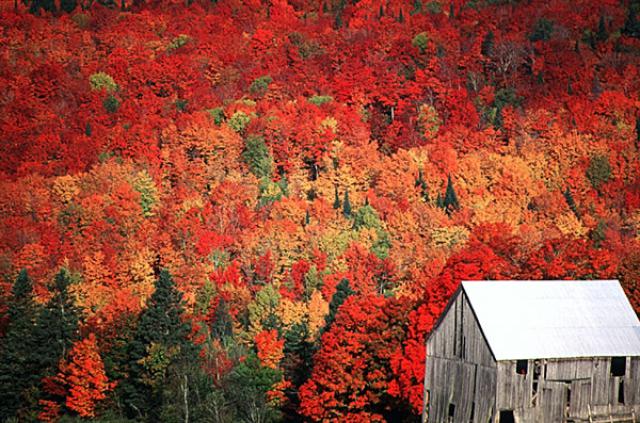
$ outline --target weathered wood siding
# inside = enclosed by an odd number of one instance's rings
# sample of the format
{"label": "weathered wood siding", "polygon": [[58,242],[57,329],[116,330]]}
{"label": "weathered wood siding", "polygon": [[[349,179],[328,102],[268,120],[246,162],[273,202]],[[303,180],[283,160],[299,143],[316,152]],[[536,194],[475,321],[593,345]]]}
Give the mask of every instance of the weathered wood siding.
{"label": "weathered wood siding", "polygon": [[[462,292],[451,304],[437,329],[427,341],[427,356],[425,374],[425,390],[429,398],[422,420],[432,422],[479,423],[488,423],[492,417],[495,409],[495,398],[493,394],[496,390],[496,363],[464,294]],[[454,406],[453,417],[449,418],[450,406]]]}
{"label": "weathered wood siding", "polygon": [[[640,398],[639,394],[640,378],[640,357],[626,357],[626,371],[624,376],[612,376],[611,371],[611,358],[591,358],[528,360],[526,375],[516,373],[517,361],[501,361],[497,363],[496,415],[502,410],[513,410],[516,422],[545,422],[588,421],[589,415],[602,417],[617,416],[640,416]],[[536,380],[536,362],[539,368],[539,373]],[[621,388],[625,395],[620,396]]]}

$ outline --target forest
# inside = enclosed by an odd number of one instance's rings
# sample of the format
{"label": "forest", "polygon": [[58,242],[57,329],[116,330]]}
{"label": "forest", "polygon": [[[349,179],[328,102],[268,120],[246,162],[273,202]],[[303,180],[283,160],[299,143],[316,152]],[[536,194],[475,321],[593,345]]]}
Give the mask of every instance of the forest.
{"label": "forest", "polygon": [[426,336],[461,280],[619,279],[637,313],[640,306],[640,0],[17,0],[0,2],[0,419],[4,422],[371,422],[414,422],[421,415]]}

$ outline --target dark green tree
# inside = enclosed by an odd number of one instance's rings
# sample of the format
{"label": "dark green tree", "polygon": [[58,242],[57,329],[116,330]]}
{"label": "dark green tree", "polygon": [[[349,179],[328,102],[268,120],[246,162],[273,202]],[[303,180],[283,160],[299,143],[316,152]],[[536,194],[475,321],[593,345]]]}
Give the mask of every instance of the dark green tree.
{"label": "dark green tree", "polygon": [[263,422],[267,423],[281,421],[281,413],[268,402],[267,392],[272,389],[273,385],[281,379],[281,371],[262,366],[254,353],[249,353],[242,362],[235,366],[227,378],[225,389],[225,394],[235,405],[237,421],[248,422]]}
{"label": "dark green tree", "polygon": [[271,176],[272,172],[273,161],[264,140],[261,136],[248,136],[245,142],[245,148],[242,154],[242,158],[249,168],[249,169],[257,178],[267,178]]}
{"label": "dark green tree", "polygon": [[533,42],[540,41],[547,41],[551,39],[552,34],[554,30],[554,22],[545,18],[541,18],[535,24],[532,32],[529,37],[529,40]]}
{"label": "dark green tree", "polygon": [[600,42],[608,41],[607,40],[609,36],[606,27],[604,16],[600,16],[597,33],[596,34],[596,39]]}
{"label": "dark green tree", "polygon": [[212,336],[223,341],[233,336],[231,315],[230,315],[228,306],[223,297],[220,297],[214,315],[211,327],[211,332]]}
{"label": "dark green tree", "polygon": [[29,4],[29,12],[33,14],[39,15],[41,9],[46,12],[55,13],[57,9],[54,0],[31,0]]}
{"label": "dark green tree", "polygon": [[5,336],[0,342],[0,422],[16,416],[21,420],[30,420],[25,414],[37,404],[38,388],[41,377],[37,358],[34,331],[38,309],[33,300],[32,282],[28,276],[26,270],[22,270],[14,283],[8,306],[8,324]]}
{"label": "dark green tree", "polygon": [[60,3],[60,7],[64,12],[69,13],[73,12],[76,9],[77,5],[77,0],[61,0]]}
{"label": "dark green tree", "polygon": [[572,211],[578,219],[580,218],[580,214],[579,213],[575,202],[569,187],[567,187],[563,194],[564,197],[567,204]]}
{"label": "dark green tree", "polygon": [[405,20],[404,15],[402,7],[399,12],[399,13],[397,21],[400,23],[404,23]]}
{"label": "dark green tree", "polygon": [[[162,270],[155,284],[155,290],[148,301],[146,309],[142,312],[132,341],[129,346],[129,379],[120,384],[128,415],[150,421],[161,421],[167,418],[165,406],[173,403],[173,396],[180,395],[176,389],[188,389],[188,384],[184,387],[177,383],[169,383],[171,376],[178,376],[177,369],[197,360],[197,349],[188,338],[190,331],[190,324],[183,321],[183,305],[182,293],[178,291],[172,278],[167,270]],[[169,385],[175,389],[168,390]]]}
{"label": "dark green tree", "polygon": [[460,209],[459,202],[453,186],[452,180],[450,175],[449,175],[443,203],[444,208],[448,215],[452,213],[452,212]]}
{"label": "dark green tree", "polygon": [[335,319],[336,314],[339,308],[344,302],[347,298],[356,293],[350,288],[349,280],[345,278],[340,281],[336,287],[336,291],[333,295],[331,301],[329,305],[329,312],[325,318],[325,324],[322,330],[322,332],[328,331]]}
{"label": "dark green tree", "polygon": [[335,186],[335,194],[334,199],[333,208],[337,210],[338,209],[341,207],[341,203],[337,186]]}
{"label": "dark green tree", "polygon": [[639,149],[640,147],[640,117],[639,115],[636,119],[636,144]]}
{"label": "dark green tree", "polygon": [[310,223],[310,215],[309,210],[306,210],[305,215],[304,221],[304,225],[305,227],[309,225]]}
{"label": "dark green tree", "polygon": [[343,214],[346,218],[350,218],[351,216],[352,210],[349,198],[348,189],[345,193],[343,203]]}
{"label": "dark green tree", "polygon": [[74,342],[79,339],[79,320],[80,312],[74,304],[74,300],[69,290],[72,280],[69,271],[63,268],[55,277],[50,289],[52,296],[38,317],[36,327],[36,338],[39,364],[43,375],[47,376],[55,373],[60,360],[64,358]]}
{"label": "dark green tree", "polygon": [[622,30],[622,33],[625,35],[636,38],[640,38],[640,23],[637,18],[637,14],[640,9],[640,2],[632,1],[630,6],[626,20]]}
{"label": "dark green tree", "polygon": [[416,179],[415,183],[415,187],[420,188],[422,198],[423,198],[425,202],[429,202],[429,199],[428,186],[425,180],[424,179],[422,170],[419,170],[418,178]]}
{"label": "dark green tree", "polygon": [[495,37],[493,31],[490,30],[485,36],[481,44],[481,54],[486,57],[488,57],[492,55],[494,43],[494,39]]}

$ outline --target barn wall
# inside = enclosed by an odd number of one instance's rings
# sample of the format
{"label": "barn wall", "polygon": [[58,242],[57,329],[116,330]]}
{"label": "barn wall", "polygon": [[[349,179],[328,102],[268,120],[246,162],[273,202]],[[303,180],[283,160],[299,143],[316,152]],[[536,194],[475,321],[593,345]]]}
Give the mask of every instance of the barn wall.
{"label": "barn wall", "polygon": [[[427,342],[427,356],[425,374],[425,390],[430,398],[422,421],[426,421],[426,411],[428,410],[429,422],[454,422],[459,423],[480,422],[485,423],[489,421],[495,409],[495,398],[492,393],[496,391],[496,364],[465,296],[462,291],[452,303],[438,326]],[[454,407],[453,417],[449,419],[450,404]]]}
{"label": "barn wall", "polygon": [[[626,357],[626,371],[624,376],[612,376],[611,371],[611,358],[554,359],[542,360],[527,360],[527,374],[517,374],[517,361],[499,361],[497,367],[496,414],[501,410],[513,410],[517,422],[539,422],[588,421],[589,414],[602,417],[631,415],[635,413],[636,417],[640,417],[640,357]],[[622,388],[624,398],[619,396]]]}

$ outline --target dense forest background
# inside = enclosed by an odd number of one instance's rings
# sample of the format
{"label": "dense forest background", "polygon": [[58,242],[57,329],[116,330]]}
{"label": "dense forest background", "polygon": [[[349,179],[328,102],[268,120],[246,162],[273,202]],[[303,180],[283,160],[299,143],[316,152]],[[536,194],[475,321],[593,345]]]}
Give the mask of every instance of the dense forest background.
{"label": "dense forest background", "polygon": [[119,1],[30,0],[3,2],[0,18],[0,421],[142,420],[155,422],[414,421],[421,411],[425,336],[462,279],[573,279],[620,278],[635,309],[640,311],[640,2],[623,0],[319,0]]}

